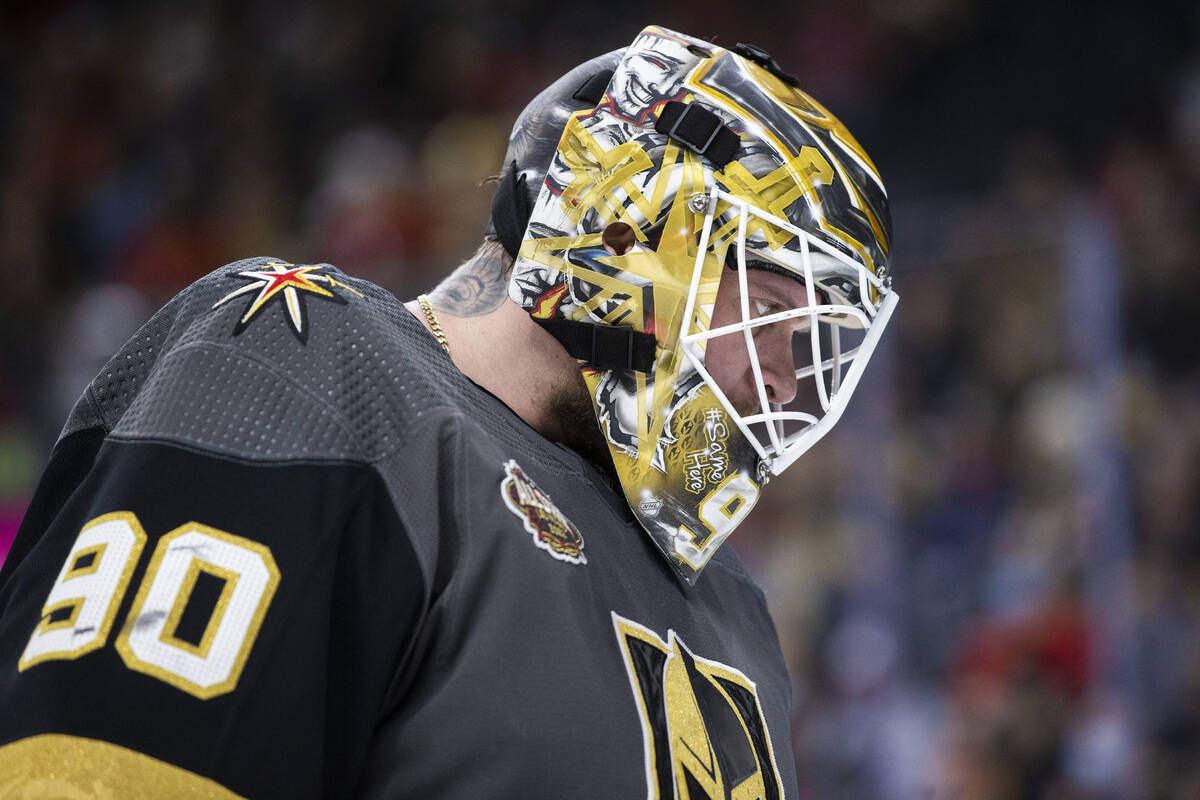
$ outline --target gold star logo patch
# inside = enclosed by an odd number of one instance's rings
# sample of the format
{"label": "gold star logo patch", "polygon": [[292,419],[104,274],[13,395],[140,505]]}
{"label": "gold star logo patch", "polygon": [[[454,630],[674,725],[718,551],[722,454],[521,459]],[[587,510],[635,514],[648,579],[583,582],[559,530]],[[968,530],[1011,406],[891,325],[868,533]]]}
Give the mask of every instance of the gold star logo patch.
{"label": "gold star logo patch", "polygon": [[307,341],[308,330],[305,298],[312,295],[341,304],[347,303],[346,299],[334,292],[335,288],[346,290],[362,298],[363,295],[335,278],[321,272],[324,266],[302,266],[281,262],[269,262],[264,269],[237,272],[238,277],[250,279],[251,283],[244,285],[224,296],[213,305],[214,309],[237,297],[257,292],[244,314],[239,319],[233,333],[237,336],[254,320],[265,307],[275,301],[282,302],[287,320],[293,332],[303,344]]}

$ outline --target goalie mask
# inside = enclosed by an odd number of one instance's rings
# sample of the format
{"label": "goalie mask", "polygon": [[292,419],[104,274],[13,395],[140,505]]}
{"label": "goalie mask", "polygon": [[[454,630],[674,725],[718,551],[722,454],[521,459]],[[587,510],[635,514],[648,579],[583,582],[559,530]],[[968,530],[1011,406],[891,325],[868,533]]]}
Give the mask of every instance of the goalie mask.
{"label": "goalie mask", "polygon": [[765,52],[745,44],[728,50],[659,27],[648,27],[624,51],[598,102],[568,115],[518,251],[509,294],[577,358],[630,508],[684,580],[692,583],[719,546],[752,509],[764,484],[827,433],[841,415],[897,301],[887,270],[891,225],[884,186],[873,164],[844,126],[800,89]]}

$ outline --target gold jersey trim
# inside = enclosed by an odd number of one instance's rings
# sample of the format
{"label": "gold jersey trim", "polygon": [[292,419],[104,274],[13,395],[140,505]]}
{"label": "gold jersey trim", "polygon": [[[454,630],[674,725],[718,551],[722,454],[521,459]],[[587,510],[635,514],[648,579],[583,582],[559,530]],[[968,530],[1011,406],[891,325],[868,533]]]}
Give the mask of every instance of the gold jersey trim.
{"label": "gold jersey trim", "polygon": [[124,800],[240,800],[240,796],[213,780],[144,754],[107,742],[87,738],[57,734],[44,734],[23,739],[0,747],[0,798],[16,800],[36,800],[66,798],[82,800],[108,800],[115,797]]}

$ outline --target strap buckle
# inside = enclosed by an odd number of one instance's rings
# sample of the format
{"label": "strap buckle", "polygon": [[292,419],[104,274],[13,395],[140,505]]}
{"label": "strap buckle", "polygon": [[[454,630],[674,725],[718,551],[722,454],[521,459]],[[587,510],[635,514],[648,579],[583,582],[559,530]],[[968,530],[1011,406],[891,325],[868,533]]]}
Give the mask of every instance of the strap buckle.
{"label": "strap buckle", "polygon": [[[666,133],[668,137],[673,138],[699,153],[705,154],[722,129],[722,124],[718,116],[700,106],[690,103],[685,105],[679,115]],[[692,139],[680,129],[689,118],[690,114],[692,119],[691,125],[697,125],[702,126],[706,124],[710,127],[706,138],[702,143]]]}
{"label": "strap buckle", "polygon": [[588,361],[598,369],[629,369],[634,363],[634,353],[635,331],[631,328],[606,325],[591,325],[591,354]]}

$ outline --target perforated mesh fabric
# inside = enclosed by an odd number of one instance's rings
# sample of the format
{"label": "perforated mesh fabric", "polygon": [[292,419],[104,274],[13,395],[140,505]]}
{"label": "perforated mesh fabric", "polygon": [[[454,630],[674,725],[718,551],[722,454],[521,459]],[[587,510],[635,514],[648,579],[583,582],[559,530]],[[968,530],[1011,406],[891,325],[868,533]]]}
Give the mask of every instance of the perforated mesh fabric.
{"label": "perforated mesh fabric", "polygon": [[465,418],[526,457],[560,470],[566,466],[518,417],[460,373],[421,324],[388,292],[324,264],[319,269],[362,295],[334,286],[345,305],[314,296],[305,298],[307,341],[294,335],[281,302],[266,304],[237,336],[233,332],[254,297],[251,293],[214,307],[217,302],[248,282],[237,273],[264,269],[275,259],[257,258],[229,264],[193,284],[159,311],[106,365],[77,404],[62,435],[99,424],[117,438],[173,441],[231,457],[255,460],[346,460],[378,464],[396,451],[418,426],[430,426],[447,417]]}

